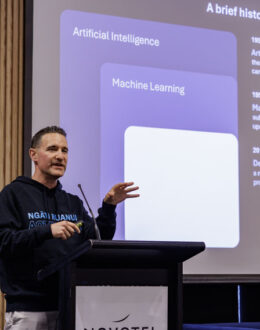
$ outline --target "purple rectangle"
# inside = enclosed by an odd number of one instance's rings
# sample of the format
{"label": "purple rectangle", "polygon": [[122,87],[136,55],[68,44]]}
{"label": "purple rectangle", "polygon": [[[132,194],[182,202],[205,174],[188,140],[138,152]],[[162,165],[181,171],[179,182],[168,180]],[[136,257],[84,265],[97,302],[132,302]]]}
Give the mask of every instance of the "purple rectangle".
{"label": "purple rectangle", "polygon": [[[123,180],[123,132],[133,121],[137,125],[156,127],[170,127],[210,131],[231,132],[237,136],[236,78],[237,74],[236,39],[232,33],[227,32],[126,18],[67,10],[62,13],[60,25],[60,125],[67,130],[70,152],[70,158],[66,176],[62,180],[66,189],[78,194],[76,185],[80,182],[86,190],[93,208],[97,208],[106,191],[115,183]],[[178,94],[154,93],[141,93],[137,90],[127,90],[111,88],[109,81],[114,73],[120,74],[125,80],[133,74],[136,79],[161,79],[166,83],[187,84],[185,99]],[[116,238],[124,238],[123,205],[118,208],[118,226]],[[159,40],[159,46],[135,45],[131,40],[137,37]],[[128,41],[117,41],[111,40],[112,33],[128,37]],[[104,40],[100,37],[103,32]],[[93,37],[95,31],[97,38]],[[224,91],[224,86],[229,88]],[[105,39],[106,33],[109,38]]]}
{"label": "purple rectangle", "polygon": [[[100,189],[102,195],[106,193],[106,187],[117,181],[122,181],[124,177],[124,136],[126,129],[131,126],[167,128],[210,132],[231,133],[237,136],[237,83],[232,77],[189,72],[112,64],[104,64],[101,70],[101,146]],[[124,221],[120,221],[117,232],[120,238],[124,237]],[[119,219],[123,219],[123,208],[119,207]],[[133,158],[133,162],[138,161]]]}

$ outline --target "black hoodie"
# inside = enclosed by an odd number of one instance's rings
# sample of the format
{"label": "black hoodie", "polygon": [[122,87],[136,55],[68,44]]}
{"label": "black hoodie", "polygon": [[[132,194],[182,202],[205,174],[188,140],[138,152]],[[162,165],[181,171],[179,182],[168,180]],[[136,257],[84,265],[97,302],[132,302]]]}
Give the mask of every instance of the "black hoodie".
{"label": "black hoodie", "polygon": [[[64,256],[85,240],[95,237],[92,219],[88,215],[81,200],[76,196],[65,192],[59,182],[55,188],[50,189],[38,182],[26,177],[19,177],[4,188],[0,194],[0,277],[1,289],[6,295],[7,311],[46,311],[58,309],[58,283],[56,275],[40,282],[36,278],[38,270],[50,263],[60,256]],[[103,239],[112,239],[115,231],[115,206],[104,203],[98,212],[97,222]],[[70,239],[64,240],[53,238],[50,225],[63,220],[74,222],[83,220],[84,224],[80,234],[75,233]]]}

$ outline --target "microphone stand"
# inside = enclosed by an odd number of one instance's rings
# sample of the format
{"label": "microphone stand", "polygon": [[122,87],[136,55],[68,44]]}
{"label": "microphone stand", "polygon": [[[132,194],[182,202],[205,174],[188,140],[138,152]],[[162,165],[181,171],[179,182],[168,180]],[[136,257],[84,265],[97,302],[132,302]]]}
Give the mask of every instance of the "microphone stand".
{"label": "microphone stand", "polygon": [[97,224],[96,219],[89,204],[85,195],[82,189],[81,184],[78,184],[78,186],[86,203],[92,218],[94,223],[94,228],[96,236],[97,241],[98,240],[101,240],[100,232]]}

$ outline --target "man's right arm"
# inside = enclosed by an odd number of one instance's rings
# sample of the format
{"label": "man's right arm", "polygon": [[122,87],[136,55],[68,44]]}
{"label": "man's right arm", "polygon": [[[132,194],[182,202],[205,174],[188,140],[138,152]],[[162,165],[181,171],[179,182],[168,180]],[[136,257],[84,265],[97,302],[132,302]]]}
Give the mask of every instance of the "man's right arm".
{"label": "man's right arm", "polygon": [[21,214],[19,214],[15,200],[12,195],[12,191],[4,189],[0,194],[0,256],[3,257],[17,256],[29,254],[31,253],[32,249],[40,245],[44,241],[53,237],[50,225],[40,227],[36,227],[31,229],[25,227],[25,224]]}

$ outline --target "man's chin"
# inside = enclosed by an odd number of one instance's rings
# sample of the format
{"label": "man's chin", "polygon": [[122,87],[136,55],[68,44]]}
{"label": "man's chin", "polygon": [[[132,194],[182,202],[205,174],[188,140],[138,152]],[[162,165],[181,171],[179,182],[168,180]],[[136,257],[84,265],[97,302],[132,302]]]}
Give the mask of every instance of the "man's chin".
{"label": "man's chin", "polygon": [[57,170],[53,171],[52,170],[50,174],[53,178],[58,179],[64,175],[65,171],[64,169],[60,170]]}

